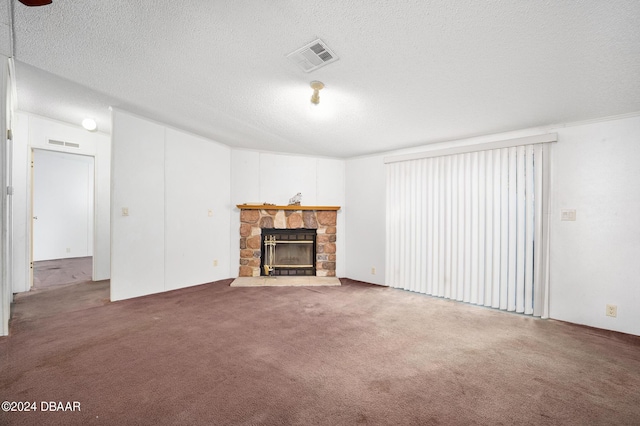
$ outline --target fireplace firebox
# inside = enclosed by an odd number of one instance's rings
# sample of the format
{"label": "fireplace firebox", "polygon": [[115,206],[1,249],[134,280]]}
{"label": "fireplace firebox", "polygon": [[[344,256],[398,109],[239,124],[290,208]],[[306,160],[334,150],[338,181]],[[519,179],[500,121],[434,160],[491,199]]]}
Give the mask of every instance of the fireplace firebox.
{"label": "fireplace firebox", "polygon": [[316,276],[316,229],[262,229],[261,246],[261,275],[266,276],[272,275],[285,276],[293,275],[296,276]]}

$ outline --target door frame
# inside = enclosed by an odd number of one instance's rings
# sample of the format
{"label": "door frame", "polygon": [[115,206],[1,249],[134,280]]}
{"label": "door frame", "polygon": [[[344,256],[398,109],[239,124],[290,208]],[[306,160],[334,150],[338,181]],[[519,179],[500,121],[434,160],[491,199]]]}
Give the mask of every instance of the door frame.
{"label": "door frame", "polygon": [[93,173],[91,177],[93,188],[93,209],[92,238],[92,282],[96,274],[96,263],[94,258],[96,250],[96,235],[97,231],[96,227],[97,219],[97,190],[96,183],[97,179],[96,172],[96,158],[95,154],[79,153],[75,153],[64,150],[53,149],[49,149],[45,147],[37,147],[29,146],[29,171],[28,175],[29,199],[28,213],[29,231],[29,257],[28,270],[29,276],[28,278],[29,290],[33,289],[34,271],[34,209],[35,183],[34,179],[35,169],[34,159],[36,150],[53,152],[63,154],[75,156],[76,155],[93,158]]}

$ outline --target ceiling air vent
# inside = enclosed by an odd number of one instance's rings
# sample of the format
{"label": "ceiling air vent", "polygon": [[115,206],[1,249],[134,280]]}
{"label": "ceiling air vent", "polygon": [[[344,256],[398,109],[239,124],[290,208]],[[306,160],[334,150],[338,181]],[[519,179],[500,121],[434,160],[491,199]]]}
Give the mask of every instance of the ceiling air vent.
{"label": "ceiling air vent", "polygon": [[288,58],[299,66],[304,72],[310,72],[339,59],[326,45],[326,44],[319,39],[318,39],[305,46],[287,55]]}
{"label": "ceiling air vent", "polygon": [[68,142],[50,139],[48,141],[49,144],[60,146],[75,148],[80,148],[80,145],[77,143]]}

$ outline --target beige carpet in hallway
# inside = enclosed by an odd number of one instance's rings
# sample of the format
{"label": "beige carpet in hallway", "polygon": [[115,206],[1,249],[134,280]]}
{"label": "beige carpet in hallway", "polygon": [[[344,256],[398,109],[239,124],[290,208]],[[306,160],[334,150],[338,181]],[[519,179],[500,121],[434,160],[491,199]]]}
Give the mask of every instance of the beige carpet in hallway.
{"label": "beige carpet in hallway", "polygon": [[88,281],[92,281],[92,265],[93,259],[90,255],[89,257],[84,257],[38,261],[34,262],[33,279],[33,288],[45,288],[54,286]]}

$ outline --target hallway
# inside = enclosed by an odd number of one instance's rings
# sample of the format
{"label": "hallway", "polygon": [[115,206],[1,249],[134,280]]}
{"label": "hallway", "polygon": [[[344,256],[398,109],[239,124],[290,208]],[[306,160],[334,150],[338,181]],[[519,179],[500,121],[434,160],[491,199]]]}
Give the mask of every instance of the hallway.
{"label": "hallway", "polygon": [[34,262],[34,284],[30,292],[15,294],[11,310],[11,322],[12,326],[24,321],[45,318],[56,314],[73,312],[107,304],[110,300],[110,280],[92,281],[91,277],[92,263],[92,257],[75,258],[51,260]]}
{"label": "hallway", "polygon": [[92,281],[92,267],[93,257],[84,257],[60,259],[38,261],[34,262],[34,272],[33,287],[38,289],[61,285],[88,281]]}

